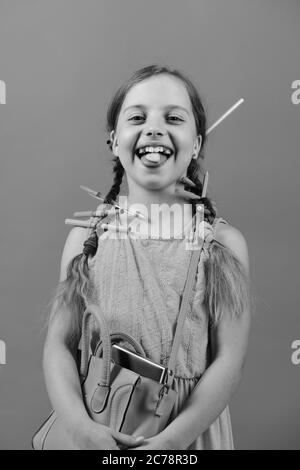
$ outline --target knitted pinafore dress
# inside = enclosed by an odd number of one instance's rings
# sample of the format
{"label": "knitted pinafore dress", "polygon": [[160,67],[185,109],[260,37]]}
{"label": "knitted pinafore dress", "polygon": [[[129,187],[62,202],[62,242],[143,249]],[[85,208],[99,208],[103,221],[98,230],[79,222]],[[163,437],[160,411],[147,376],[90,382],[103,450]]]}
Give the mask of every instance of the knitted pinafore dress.
{"label": "knitted pinafore dress", "polygon": [[[148,358],[163,365],[167,365],[171,350],[176,323],[192,250],[186,250],[186,239],[170,238],[130,238],[111,239],[106,236],[108,232],[99,237],[97,253],[89,262],[91,285],[90,301],[101,306],[109,326],[111,333],[119,331],[130,334],[140,342]],[[185,402],[209,364],[208,329],[208,314],[203,302],[205,283],[203,264],[209,255],[209,245],[214,235],[217,223],[228,223],[223,219],[219,218],[214,220],[209,236],[204,235],[204,248],[201,254],[192,295],[182,333],[182,337],[177,359],[173,387],[178,393],[178,399],[173,410],[172,420],[179,414]],[[227,406],[212,425],[189,446],[189,450],[213,450],[234,449],[229,410]],[[104,222],[113,223],[110,219]]]}

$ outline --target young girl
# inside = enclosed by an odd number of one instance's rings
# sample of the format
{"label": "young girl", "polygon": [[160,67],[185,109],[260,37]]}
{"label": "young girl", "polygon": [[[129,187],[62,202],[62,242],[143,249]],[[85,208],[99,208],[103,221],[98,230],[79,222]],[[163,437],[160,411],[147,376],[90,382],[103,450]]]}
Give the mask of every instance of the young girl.
{"label": "young girl", "polygon": [[[125,228],[131,220],[126,212],[113,211],[98,223],[96,230],[74,227],[68,235],[62,255],[60,281],[53,301],[44,353],[44,369],[48,393],[54,409],[61,417],[74,445],[77,449],[118,449],[125,446],[132,449],[234,449],[228,404],[240,380],[246,353],[250,323],[249,265],[246,241],[240,231],[221,218],[216,218],[216,210],[208,197],[201,198],[203,178],[203,157],[199,151],[204,148],[206,133],[206,118],[204,109],[196,89],[189,79],[180,72],[171,68],[153,65],[139,70],[118,90],[109,107],[107,115],[108,144],[114,155],[114,179],[112,187],[99,208],[105,217],[105,210],[114,208],[113,201],[117,201],[124,174],[128,185],[127,203],[122,206],[132,210],[137,209],[146,217],[139,219],[139,228],[133,236],[115,237],[111,225],[122,224]],[[197,202],[205,205],[205,220],[202,225],[204,245],[200,258],[192,299],[182,333],[173,386],[178,392],[178,400],[173,410],[170,424],[160,434],[148,439],[138,439],[96,423],[89,417],[82,400],[81,389],[76,360],[83,311],[87,303],[100,303],[111,331],[121,331],[134,336],[142,345],[149,359],[167,366],[182,294],[192,251],[185,247]],[[172,228],[160,223],[161,212],[163,221],[169,220],[170,207],[174,205],[181,210],[174,211],[174,223]],[[183,176],[188,177],[188,187],[180,182]],[[110,226],[107,231],[100,228],[104,222]],[[158,203],[160,211],[151,210]]]}

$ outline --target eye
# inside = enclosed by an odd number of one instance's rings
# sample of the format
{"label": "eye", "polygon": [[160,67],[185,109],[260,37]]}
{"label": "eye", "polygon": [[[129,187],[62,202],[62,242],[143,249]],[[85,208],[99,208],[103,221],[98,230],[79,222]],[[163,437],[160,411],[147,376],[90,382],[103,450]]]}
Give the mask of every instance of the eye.
{"label": "eye", "polygon": [[130,121],[131,120],[135,121],[140,120],[135,118],[141,118],[142,119],[145,117],[141,115],[135,115],[133,116],[128,120]]}
{"label": "eye", "polygon": [[183,119],[179,118],[180,117],[173,115],[168,116],[169,119],[180,121],[183,121]]}
{"label": "eye", "polygon": [[[145,116],[143,115],[135,115],[128,119],[130,122],[131,120],[137,122],[141,120],[141,119],[145,119]],[[177,116],[173,115],[170,115],[166,118],[169,119],[174,120],[176,122],[182,122],[185,121]]]}

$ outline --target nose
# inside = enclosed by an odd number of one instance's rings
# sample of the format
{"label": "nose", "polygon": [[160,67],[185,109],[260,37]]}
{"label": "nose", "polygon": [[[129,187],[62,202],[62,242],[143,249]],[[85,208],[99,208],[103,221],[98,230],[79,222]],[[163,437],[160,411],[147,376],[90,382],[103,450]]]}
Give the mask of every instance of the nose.
{"label": "nose", "polygon": [[147,136],[156,137],[165,135],[165,131],[162,130],[156,127],[152,127],[143,133]]}

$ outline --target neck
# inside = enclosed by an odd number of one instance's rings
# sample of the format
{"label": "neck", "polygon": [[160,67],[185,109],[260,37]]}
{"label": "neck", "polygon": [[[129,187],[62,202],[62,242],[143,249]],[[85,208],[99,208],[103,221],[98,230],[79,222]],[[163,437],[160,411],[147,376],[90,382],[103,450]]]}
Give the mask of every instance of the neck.
{"label": "neck", "polygon": [[[151,235],[164,238],[185,236],[186,232],[186,227],[191,223],[192,217],[192,205],[186,200],[181,197],[177,196],[169,190],[165,192],[156,190],[147,190],[141,187],[141,191],[137,190],[128,194],[128,196],[119,196],[120,206],[135,211],[139,211],[146,219],[137,218],[135,219],[137,231],[143,235]],[[133,218],[124,213],[121,217],[121,223],[131,223]]]}

